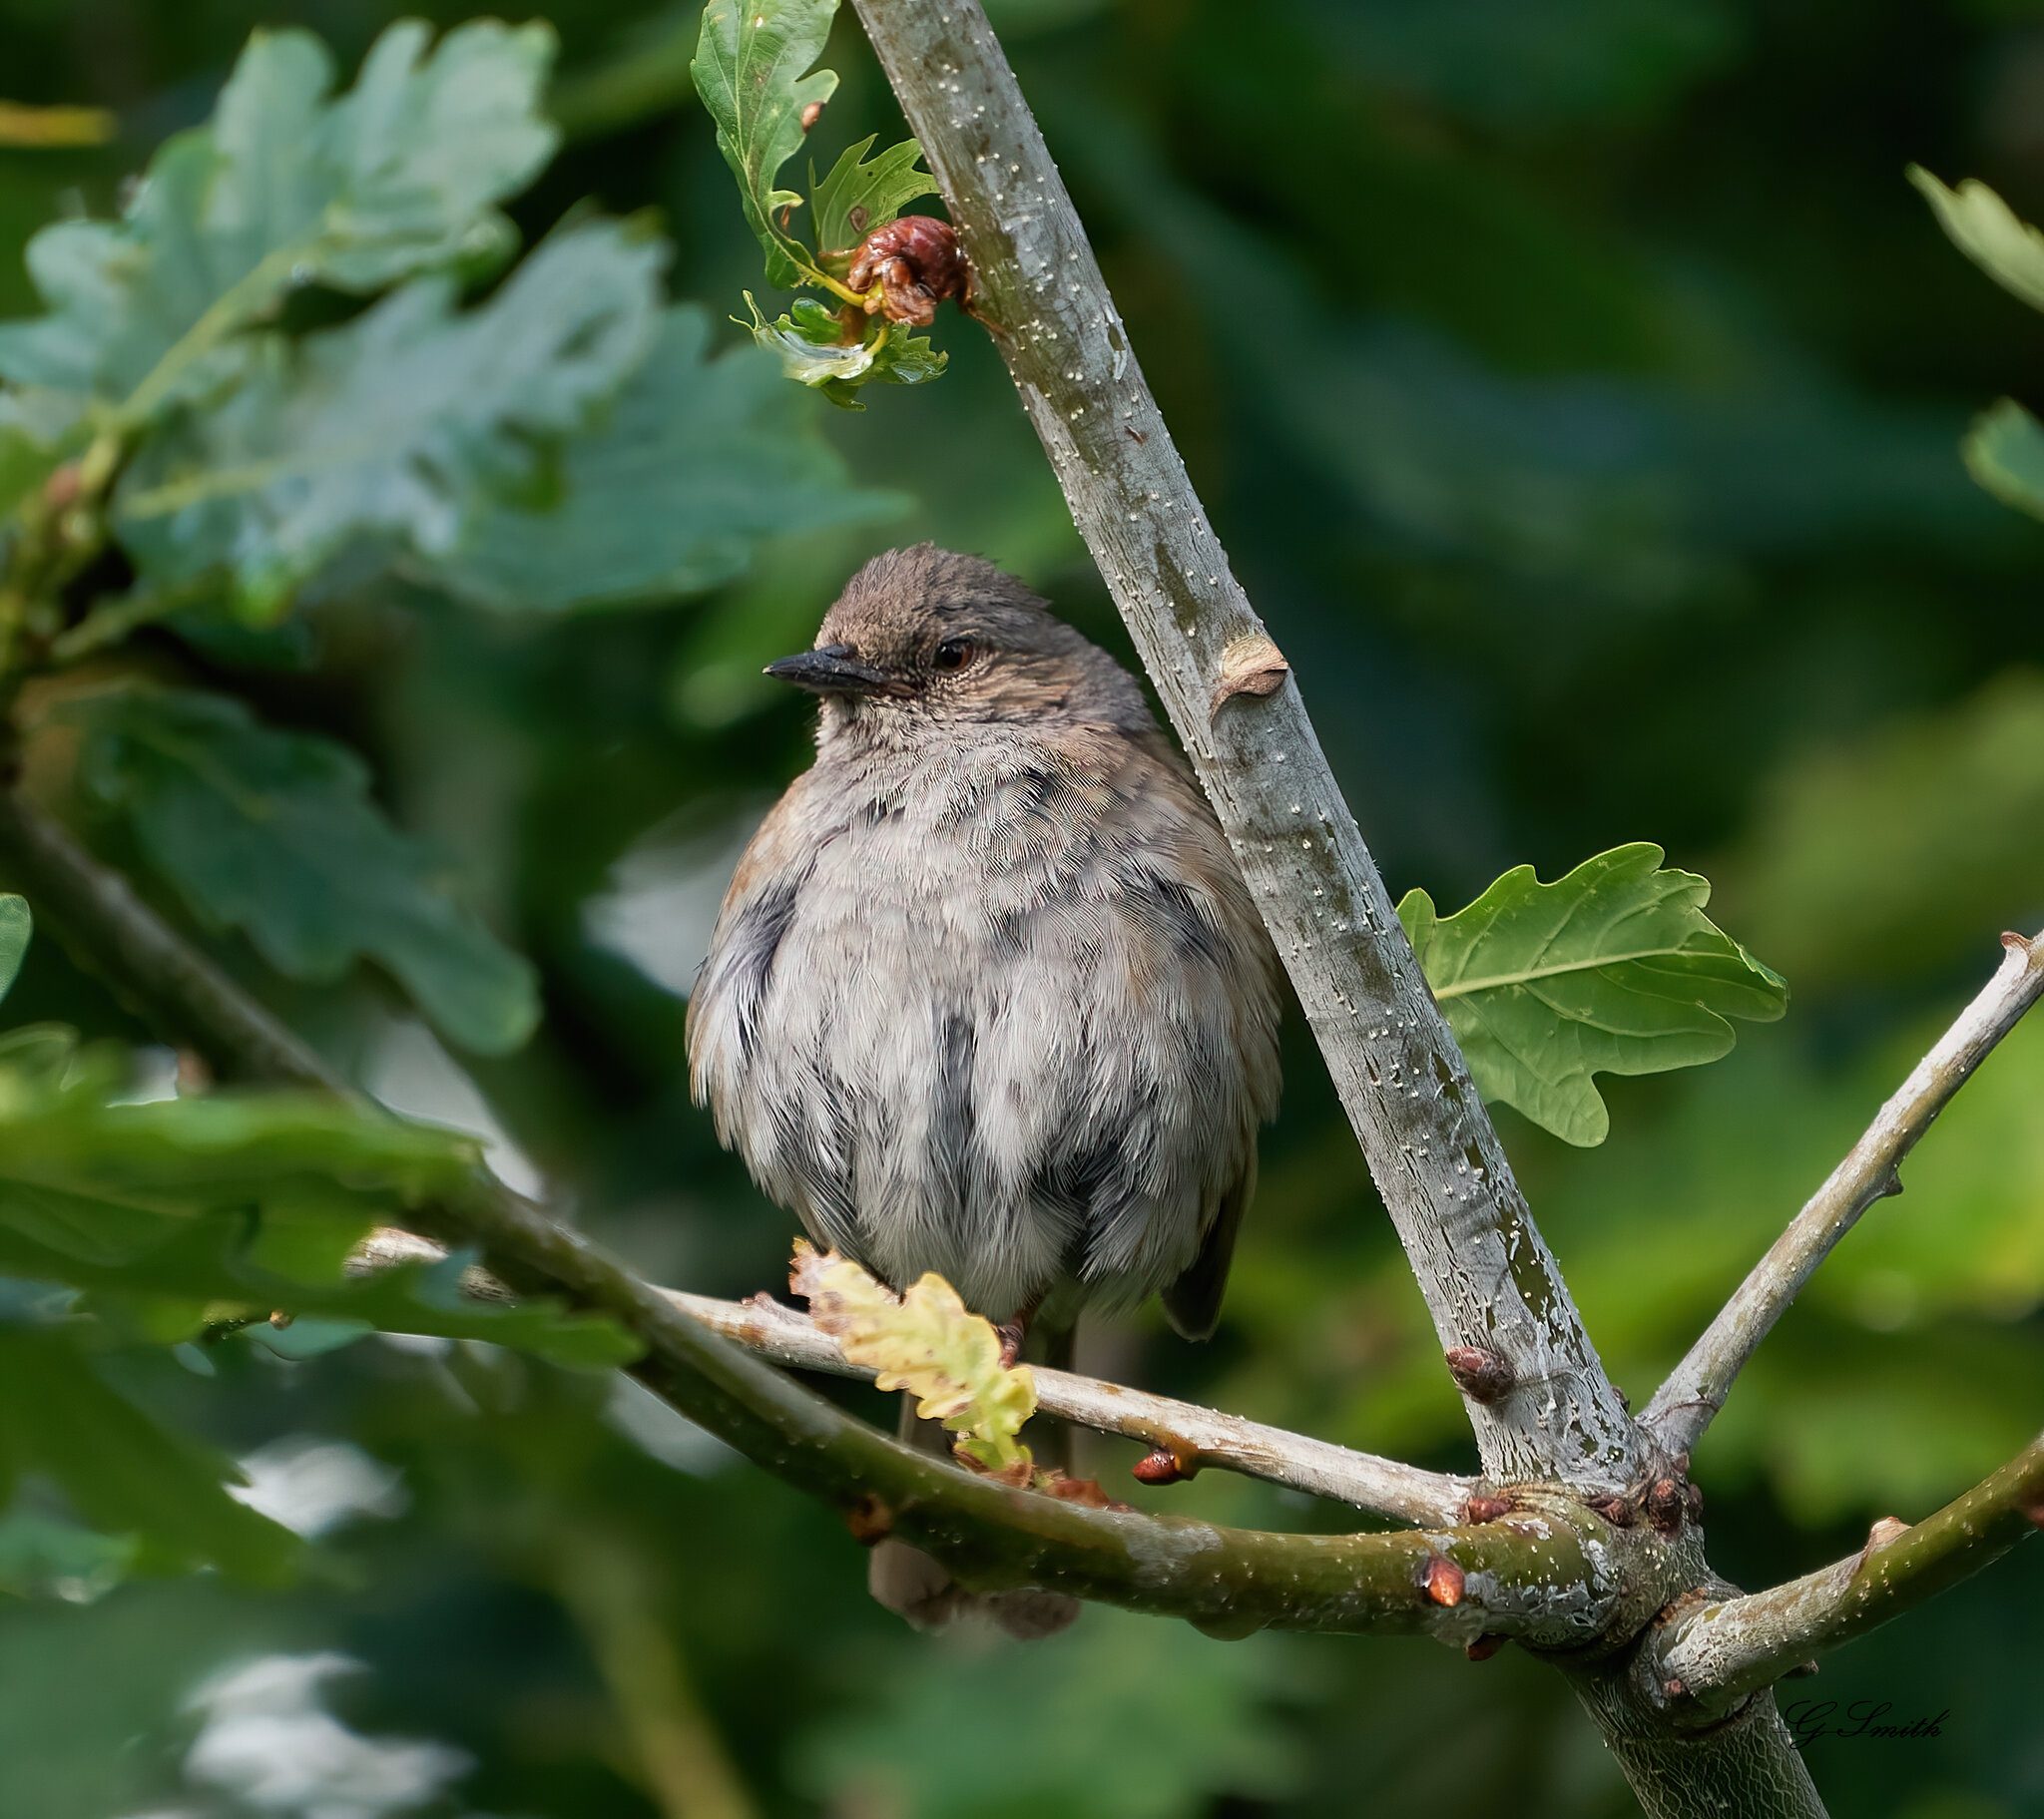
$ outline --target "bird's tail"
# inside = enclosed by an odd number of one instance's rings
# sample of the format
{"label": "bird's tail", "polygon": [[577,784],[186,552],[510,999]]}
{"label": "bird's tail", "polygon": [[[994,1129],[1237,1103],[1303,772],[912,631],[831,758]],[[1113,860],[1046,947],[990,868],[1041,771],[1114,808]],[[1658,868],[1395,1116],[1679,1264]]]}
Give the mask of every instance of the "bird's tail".
{"label": "bird's tail", "polygon": [[[937,1561],[904,1542],[884,1538],[873,1547],[868,1560],[868,1586],[872,1597],[920,1630],[937,1630],[968,1614],[985,1616],[1017,1639],[1037,1639],[1061,1631],[1078,1616],[1079,1600],[1060,1593],[1035,1590],[975,1592],[958,1584]],[[898,1434],[903,1444],[945,1459],[951,1456],[950,1436],[939,1423],[917,1418],[915,1395],[903,1394]],[[1032,1432],[1031,1445],[1041,1465],[1063,1468],[1069,1465],[1071,1434],[1063,1423],[1052,1423],[1041,1436]]]}

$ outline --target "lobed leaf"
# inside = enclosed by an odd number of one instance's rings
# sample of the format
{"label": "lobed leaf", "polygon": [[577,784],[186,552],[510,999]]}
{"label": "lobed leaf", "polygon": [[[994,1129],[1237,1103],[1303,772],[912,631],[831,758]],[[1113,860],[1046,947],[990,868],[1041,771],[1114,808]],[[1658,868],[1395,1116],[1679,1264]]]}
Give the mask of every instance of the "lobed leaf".
{"label": "lobed leaf", "polygon": [[138,1104],[108,1103],[113,1081],[102,1068],[71,1067],[59,1078],[19,1056],[0,1055],[0,1273],[86,1292],[98,1310],[118,1313],[162,1343],[186,1339],[229,1313],[309,1315],[338,1325],[327,1342],[378,1330],[486,1340],[569,1365],[603,1368],[630,1362],[640,1346],[614,1324],[536,1297],[511,1303],[476,1299],[461,1290],[468,1257],[351,1274],[349,1254],[372,1226],[397,1220],[423,1199],[466,1193],[479,1159],[471,1139],[317,1094],[250,1091]]}
{"label": "lobed leaf", "polygon": [[1977,180],[1964,180],[1954,192],[1921,167],[1910,166],[1908,179],[1929,202],[1946,233],[1963,252],[2006,289],[2033,307],[2044,311],[2044,234],[2018,218],[1992,189]]}
{"label": "lobed leaf", "polygon": [[352,92],[333,99],[331,58],[317,40],[299,31],[255,35],[223,92],[213,123],[171,139],[158,153],[119,223],[67,222],[42,229],[28,245],[29,272],[48,309],[40,318],[0,325],[0,377],[120,404],[144,418],[215,383],[231,360],[223,343],[244,326],[264,319],[293,287],[316,281],[362,292],[427,269],[502,258],[516,238],[495,205],[524,187],[551,154],[556,135],[536,109],[555,46],[550,27],[478,21],[453,29],[429,52],[429,28],[415,21],[394,25],[373,45]]}
{"label": "lobed leaf", "polygon": [[790,1276],[791,1292],[807,1300],[816,1325],[837,1339],[849,1359],[874,1371],[877,1388],[906,1390],[918,1398],[917,1413],[959,1436],[956,1449],[987,1470],[1014,1474],[1027,1483],[1031,1457],[1017,1436],[1037,1405],[1033,1377],[1028,1367],[1003,1365],[999,1338],[989,1322],[967,1310],[954,1289],[938,1275],[927,1272],[899,1296],[854,1262],[833,1252],[819,1254],[797,1239]]}
{"label": "lobed leaf", "polygon": [[538,483],[543,441],[581,429],[646,356],[658,331],[661,246],[615,223],[591,223],[553,235],[481,307],[460,312],[451,278],[417,278],[346,324],[293,343],[272,335],[244,341],[238,388],[214,409],[194,414],[143,451],[116,496],[117,524],[140,565],[160,584],[188,581],[218,567],[231,571],[245,602],[258,615],[343,549],[369,539],[431,556],[450,551],[487,500]]}
{"label": "lobed leaf", "polygon": [[477,1053],[503,1054],[525,1041],[538,1017],[534,971],[449,896],[441,869],[425,847],[392,826],[370,798],[366,768],[353,752],[321,737],[264,727],[237,700],[188,689],[119,688],[79,698],[62,711],[83,730],[79,779],[91,798],[124,818],[149,864],[174,886],[195,917],[210,929],[240,929],[278,972],[309,981],[333,981],[360,959],[373,959],[388,970],[450,1040]]}
{"label": "lobed leaf", "polygon": [[1962,444],[1962,455],[1969,472],[1984,489],[2005,504],[2044,519],[2044,429],[2030,412],[2012,400],[2002,399],[1975,421]]}
{"label": "lobed leaf", "polygon": [[1570,1143],[1595,1145],[1608,1134],[1608,1113],[1592,1078],[1598,1072],[1636,1075],[1696,1065],[1721,1058],[1735,1043],[1729,1018],[1770,1021],[1786,1010],[1787,985],[1703,915],[1711,887],[1700,875],[1661,867],[1662,848],[1641,842],[1595,856],[1552,884],[1541,884],[1531,866],[1515,867],[1460,913],[1440,918],[1425,891],[1410,891],[1397,908],[1401,920],[1485,1098],[1504,1102]]}
{"label": "lobed leaf", "polygon": [[878,136],[872,135],[847,148],[820,183],[811,176],[811,199],[819,258],[826,264],[849,263],[850,254],[868,232],[898,217],[908,203],[937,193],[931,175],[921,168],[921,147],[912,139],[895,144],[870,161],[864,158]]}
{"label": "lobed leaf", "polygon": [[544,510],[497,502],[470,515],[457,548],[423,566],[426,577],[470,600],[501,611],[562,611],[667,600],[712,589],[743,573],[761,539],[873,518],[897,509],[896,496],[853,488],[840,459],[822,442],[794,396],[762,362],[740,353],[709,360],[710,322],[699,306],[681,305],[667,310],[649,358],[604,418],[567,445],[560,464],[560,497]]}
{"label": "lobed leaf", "polygon": [[697,91],[717,130],[718,147],[738,182],[744,212],[765,251],[767,282],[784,289],[796,287],[813,261],[806,247],[786,230],[784,219],[803,199],[795,192],[774,187],[779,171],[804,142],[803,111],[827,102],[838,84],[835,72],[811,69],[823,51],[838,0],[711,0],[704,12],[698,50],[691,68]]}

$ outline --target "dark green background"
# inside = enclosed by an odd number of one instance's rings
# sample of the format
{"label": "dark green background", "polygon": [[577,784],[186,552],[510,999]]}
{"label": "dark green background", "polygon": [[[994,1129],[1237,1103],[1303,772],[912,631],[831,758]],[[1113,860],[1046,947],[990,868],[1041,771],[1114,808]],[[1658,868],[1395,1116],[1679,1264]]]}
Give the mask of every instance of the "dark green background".
{"label": "dark green background", "polygon": [[[1718,883],[1715,914],[1791,981],[1791,1013],[1705,1072],[1611,1086],[1614,1139],[1574,1153],[1507,1117],[1504,1134],[1613,1372],[1641,1398],[1996,958],[1995,933],[2044,922],[2044,532],[1973,490],[1955,452],[1969,414],[2003,392],[2044,399],[2044,325],[1950,249],[1901,174],[1912,159],[2044,214],[2044,7],[2027,0],[1012,0],[994,6],[1166,413],[1242,578],[1284,649],[1393,891],[1424,883],[1445,909],[1526,859],[1550,877],[1604,846],[1649,837]],[[328,1696],[359,1732],[441,1739],[475,1758],[438,1806],[334,1808],[557,1819],[766,1813],[893,1815],[1625,1814],[1629,1798],[1559,1681],[1511,1650],[1480,1667],[1424,1643],[1275,1636],[1230,1643],[1102,1610],[1041,1648],[915,1639],[863,1598],[858,1550],[826,1514],[708,1444],[662,1430],[664,1462],[625,1439],[605,1385],[509,1359],[365,1344],[304,1364],[223,1347],[211,1381],[167,1367],[135,1388],[243,1451],[293,1433],[349,1440],[401,1473],[407,1508],[339,1531],[327,1581],[260,1598],[205,1578],[0,1607],[0,1811],[43,1819],[250,1813],[182,1779],[195,1683],[251,1654],[342,1650],[364,1664]],[[805,642],[842,575],[885,542],[931,538],[1008,563],[1116,649],[1127,649],[989,344],[947,316],[948,376],[827,426],[861,480],[905,496],[893,521],[763,550],[750,579],[709,599],[535,627],[415,598],[349,600],[324,616],[312,669],[233,677],[270,717],[358,740],[401,816],[458,857],[471,894],[545,971],[546,1024],[525,1054],[473,1069],[481,1094],[563,1202],[662,1281],[734,1294],[776,1282],[788,1233],[686,1102],[679,999],[605,938],[591,903],[633,887],[668,978],[685,979],[734,841],[804,757],[803,710],[756,680],[760,663]],[[1697,1458],[1717,1565],[1753,1585],[1855,1548],[1874,1517],[1921,1515],[2008,1456],[2044,1415],[2044,1027],[2010,1041],[1776,1337]],[[1093,1336],[1094,1368],[1357,1444],[1460,1467],[1470,1451],[1412,1288],[1310,1046],[1293,1022],[1286,1093],[1220,1338],[1196,1353],[1148,1318]],[[2030,1550],[1788,1689],[1945,1719],[1936,1741],[1818,1743],[1813,1766],[1837,1813],[1977,1819],[2044,1813],[2036,1622],[2044,1556]],[[157,140],[202,116],[252,25],[309,24],[351,65],[392,12],[363,0],[256,9],[232,0],[6,0],[3,91],[118,110],[122,143],[101,153],[0,153],[0,314],[31,308],[17,249],[34,226],[81,204],[103,213]],[[758,277],[757,253],[684,76],[697,8],[558,8],[567,150],[516,213],[534,235],[580,199],[661,213],[680,248],[674,287],[725,312]],[[120,1014],[43,941],[9,1009],[121,1032]],[[1211,1477],[1155,1501],[1247,1523],[1338,1526],[1342,1512]],[[828,150],[897,118],[848,23]],[[358,1030],[362,986],[277,1000],[312,1029]],[[1101,1443],[1094,1466],[1119,1485],[1133,1450]]]}

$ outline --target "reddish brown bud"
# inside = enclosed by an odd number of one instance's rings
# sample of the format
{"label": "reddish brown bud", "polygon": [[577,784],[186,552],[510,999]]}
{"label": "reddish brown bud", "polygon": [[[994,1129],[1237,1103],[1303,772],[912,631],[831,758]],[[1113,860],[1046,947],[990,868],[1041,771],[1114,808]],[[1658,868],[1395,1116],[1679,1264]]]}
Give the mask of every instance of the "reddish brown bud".
{"label": "reddish brown bud", "polygon": [[806,135],[812,129],[823,113],[825,104],[820,101],[812,101],[804,106],[799,117],[800,130]]}
{"label": "reddish brown bud", "polygon": [[267,1317],[267,1323],[274,1329],[281,1330],[289,1327],[293,1322],[294,1316],[286,1310],[273,1310]]}
{"label": "reddish brown bud", "polygon": [[1688,1515],[1693,1523],[1701,1520],[1704,1507],[1704,1496],[1699,1486],[1692,1482],[1686,1486],[1686,1495]]}
{"label": "reddish brown bud", "polygon": [[970,271],[952,226],[933,217],[914,215],[900,218],[873,230],[859,244],[846,275],[848,287],[863,294],[878,289],[865,300],[866,311],[884,313],[888,320],[926,327],[934,321],[936,304],[949,296],[969,304],[972,292]]}
{"label": "reddish brown bud", "polygon": [[1897,1518],[1891,1516],[1880,1519],[1870,1529],[1866,1546],[1866,1551],[1871,1552],[1885,1547],[1907,1533],[1910,1526]]}
{"label": "reddish brown bud", "polygon": [[2044,1493],[2018,1505],[2019,1513],[2034,1526],[2044,1530]]}
{"label": "reddish brown bud", "polygon": [[891,1533],[892,1511],[876,1497],[867,1495],[860,1498],[845,1511],[846,1526],[853,1539],[862,1546],[871,1547]]}
{"label": "reddish brown bud", "polygon": [[1196,1457],[1189,1451],[1181,1451],[1168,1446],[1159,1446],[1132,1467],[1132,1475],[1140,1482],[1151,1485],[1167,1485],[1187,1481],[1197,1474],[1199,1467]]}
{"label": "reddish brown bud", "polygon": [[1426,1596],[1435,1604],[1446,1607],[1456,1606],[1462,1599],[1465,1584],[1465,1574],[1457,1564],[1443,1557],[1433,1555],[1427,1562],[1421,1582]]}
{"label": "reddish brown bud", "polygon": [[1490,1658],[1502,1649],[1508,1638],[1502,1635],[1487,1633],[1479,1636],[1465,1647],[1465,1655],[1472,1661],[1481,1661]]}
{"label": "reddish brown bud", "polygon": [[1515,1385],[1515,1375],[1509,1362],[1501,1355],[1486,1348],[1471,1346],[1456,1346],[1444,1353],[1444,1360],[1452,1376],[1465,1395],[1480,1403],[1490,1403],[1502,1399]]}
{"label": "reddish brown bud", "polygon": [[1670,1535],[1680,1532],[1687,1507],[1686,1489],[1680,1481],[1672,1478],[1663,1478],[1654,1482],[1647,1491],[1642,1506],[1651,1525],[1661,1534]]}
{"label": "reddish brown bud", "polygon": [[1632,1527],[1635,1519],[1634,1507],[1622,1495],[1613,1493],[1595,1496],[1585,1500],[1585,1506],[1614,1527],[1623,1529]]}
{"label": "reddish brown bud", "polygon": [[1661,1684],[1664,1696],[1672,1700],[1685,1697],[1688,1693],[1687,1683],[1678,1677],[1670,1677]]}
{"label": "reddish brown bud", "polygon": [[1464,1521],[1474,1525],[1498,1520],[1510,1513],[1515,1506],[1509,1497],[1484,1494],[1470,1496],[1463,1506],[1462,1515]]}

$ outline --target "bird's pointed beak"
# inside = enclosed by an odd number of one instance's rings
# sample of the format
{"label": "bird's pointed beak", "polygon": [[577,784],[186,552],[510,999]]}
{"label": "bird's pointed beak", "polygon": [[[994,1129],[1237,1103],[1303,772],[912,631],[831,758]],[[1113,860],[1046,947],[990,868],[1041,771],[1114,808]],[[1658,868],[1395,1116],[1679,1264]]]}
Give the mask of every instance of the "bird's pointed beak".
{"label": "bird's pointed beak", "polygon": [[764,675],[818,693],[863,696],[905,694],[908,690],[898,680],[871,666],[855,660],[848,646],[832,645],[778,659],[765,667]]}

